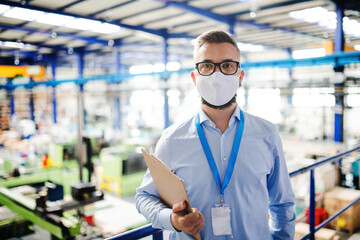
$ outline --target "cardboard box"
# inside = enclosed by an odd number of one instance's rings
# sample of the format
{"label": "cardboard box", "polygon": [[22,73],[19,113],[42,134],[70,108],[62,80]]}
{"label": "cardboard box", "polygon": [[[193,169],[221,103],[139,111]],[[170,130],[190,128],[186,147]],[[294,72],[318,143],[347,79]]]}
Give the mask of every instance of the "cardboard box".
{"label": "cardboard box", "polygon": [[[324,207],[328,213],[329,217],[333,215],[340,210],[355,200],[360,197],[360,190],[350,189],[346,188],[337,187],[325,193],[324,198]],[[348,209],[338,217],[329,224],[336,229],[341,229],[346,230],[352,233],[360,227],[360,201]]]}
{"label": "cardboard box", "polygon": [[[315,240],[334,240],[338,239],[336,235],[336,231],[331,229],[321,228],[323,229],[321,229],[315,233]],[[295,230],[295,235],[294,240],[298,240],[302,238],[305,235],[309,233],[309,225],[305,223],[299,222],[300,223],[296,223]]]}

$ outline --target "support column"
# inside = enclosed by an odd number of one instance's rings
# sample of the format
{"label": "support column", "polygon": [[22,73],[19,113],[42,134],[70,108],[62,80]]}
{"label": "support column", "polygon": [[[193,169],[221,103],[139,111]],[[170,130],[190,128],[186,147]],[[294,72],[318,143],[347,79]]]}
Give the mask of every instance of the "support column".
{"label": "support column", "polygon": [[343,142],[344,140],[344,123],[343,125],[344,119],[344,115],[345,103],[344,105],[345,88],[344,83],[338,83],[340,84],[335,84],[335,100],[336,100],[335,104],[335,108],[334,129],[334,141],[337,142]]}
{"label": "support column", "polygon": [[[54,84],[52,88],[52,107],[53,123],[57,124],[57,109],[56,92],[56,85]],[[51,58],[51,65],[52,77],[52,81],[55,82],[56,80],[56,74],[57,60],[57,56],[55,53]]]}
{"label": "support column", "polygon": [[[345,84],[343,78],[340,82],[335,84],[335,94],[336,102],[335,106],[334,127],[334,142],[343,142],[344,138],[344,128],[343,124],[344,120],[344,92]],[[334,47],[335,53],[339,53],[344,51],[344,38],[343,23],[344,9],[344,5],[343,1],[337,1],[336,11],[337,17],[337,26],[335,34],[335,38]],[[334,69],[336,75],[336,79],[340,79],[344,77],[343,76],[344,66],[335,66]]]}
{"label": "support column", "polygon": [[[163,63],[165,67],[165,69],[163,73],[163,80],[166,84],[167,80],[168,82],[169,74],[166,68],[168,61],[168,44],[167,40],[168,40],[167,32],[166,32],[163,37],[164,39],[163,52],[164,60],[163,58]],[[170,127],[169,126],[169,108],[168,93],[168,89],[165,83],[164,94],[164,128]]]}
{"label": "support column", "polygon": [[[114,129],[116,130],[120,130],[121,124],[121,107],[120,96],[116,96],[114,99]],[[120,49],[121,45],[121,40],[116,40],[118,41],[115,41],[116,46],[115,57],[115,69],[116,79],[119,80],[118,86],[119,85],[121,84],[120,74],[121,70],[121,53]],[[118,93],[120,93],[119,90]]]}
{"label": "support column", "polygon": [[310,198],[308,214],[309,218],[309,224],[310,236],[310,240],[314,240],[315,238],[315,209],[316,201],[315,182],[315,178],[314,174],[315,170],[311,168],[310,173]]}
{"label": "support column", "polygon": [[[29,106],[30,116],[30,120],[31,120],[35,122],[34,111],[34,99],[32,86],[29,90]],[[32,78],[31,77],[29,81],[31,85],[33,82]]]}
{"label": "support column", "polygon": [[14,88],[12,86],[12,79],[10,80],[9,78],[9,83],[8,83],[10,86],[8,90],[9,101],[10,111],[10,119],[9,119],[11,122],[11,119],[15,113],[15,109],[14,92]]}
{"label": "support column", "polygon": [[229,30],[230,34],[235,36],[235,32],[234,27],[235,27],[235,23],[231,23],[230,25],[229,23]]}
{"label": "support column", "polygon": [[82,141],[84,124],[85,124],[84,117],[84,100],[83,91],[84,91],[82,79],[83,79],[84,59],[84,48],[79,48],[81,49],[77,49],[78,63],[78,68],[79,88],[77,100],[77,106],[78,114],[77,118],[78,128],[78,143],[77,141],[78,149],[78,154],[79,172],[80,180],[82,183],[83,179],[83,171],[82,171],[84,164],[84,151],[85,153],[84,148]]}

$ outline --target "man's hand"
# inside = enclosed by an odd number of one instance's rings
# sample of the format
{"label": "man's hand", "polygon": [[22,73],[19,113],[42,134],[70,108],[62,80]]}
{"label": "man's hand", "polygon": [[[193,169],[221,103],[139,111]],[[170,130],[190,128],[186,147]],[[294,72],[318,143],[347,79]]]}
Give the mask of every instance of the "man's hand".
{"label": "man's hand", "polygon": [[204,226],[205,225],[205,221],[203,216],[200,211],[199,212],[196,208],[192,208],[192,212],[188,213],[186,211],[186,205],[185,201],[183,201],[173,205],[171,217],[171,222],[175,229],[179,231],[183,231],[189,234],[194,236],[198,234]]}

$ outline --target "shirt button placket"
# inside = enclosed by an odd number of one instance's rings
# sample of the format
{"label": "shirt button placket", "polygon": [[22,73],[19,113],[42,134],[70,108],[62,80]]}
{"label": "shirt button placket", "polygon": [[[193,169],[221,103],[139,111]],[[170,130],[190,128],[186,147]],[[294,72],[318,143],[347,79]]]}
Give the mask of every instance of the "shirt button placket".
{"label": "shirt button placket", "polygon": [[228,160],[227,159],[225,155],[225,148],[224,143],[225,145],[225,138],[224,140],[225,136],[223,133],[221,136],[221,145],[222,153],[221,151],[222,156],[222,160],[224,161]]}

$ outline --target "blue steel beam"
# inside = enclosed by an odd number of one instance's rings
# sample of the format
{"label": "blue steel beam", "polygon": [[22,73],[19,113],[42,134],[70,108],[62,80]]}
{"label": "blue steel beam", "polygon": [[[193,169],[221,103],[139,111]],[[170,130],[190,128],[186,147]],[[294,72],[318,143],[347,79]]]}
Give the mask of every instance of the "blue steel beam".
{"label": "blue steel beam", "polygon": [[[164,6],[155,8],[154,9],[150,9],[137,13],[129,15],[123,18],[122,21],[126,19],[127,19],[138,16],[144,14],[159,10],[166,8],[165,4]],[[146,23],[147,25],[147,22]]]}
{"label": "blue steel beam", "polygon": [[[292,1],[284,2],[272,4],[266,6],[262,6],[257,9],[257,11],[260,11],[269,9],[274,8],[287,6],[292,5],[298,3],[314,1],[312,0],[296,0]],[[210,10],[214,10],[215,8],[238,4],[243,4],[247,1],[243,1],[239,2],[231,2],[223,3],[214,7],[208,9]],[[251,10],[247,10],[247,11],[238,12],[235,14],[233,15],[241,15],[246,14],[251,12]],[[246,2],[252,2],[250,1],[252,0],[248,1]]]}
{"label": "blue steel beam", "polygon": [[[121,124],[121,111],[120,106],[121,108],[120,98],[118,95],[114,100],[114,107],[113,105],[114,111],[114,126],[115,130],[120,130]],[[121,53],[120,48],[122,44],[122,42],[123,41],[119,40],[114,43],[116,48],[115,53],[115,72],[116,74],[120,74],[121,72]]]}
{"label": "blue steel beam", "polygon": [[122,6],[126,5],[134,1],[131,1],[133,0],[125,2],[124,2],[113,6],[99,11],[91,14],[87,16],[90,17],[94,17],[99,14],[103,13],[110,10],[115,9]]}
{"label": "blue steel beam", "polygon": [[166,1],[166,6],[172,6],[183,9],[187,11],[195,13],[206,17],[214,20],[228,24],[232,24],[236,19],[232,17],[229,17],[219,14],[213,12],[208,10],[195,7],[189,5],[183,2],[171,1]]}
{"label": "blue steel beam", "polygon": [[179,17],[184,15],[184,13],[179,13],[181,14],[177,14],[170,16],[161,17],[154,20],[148,21],[146,22],[146,26],[147,25],[158,22],[162,21],[166,21],[165,22],[170,19],[173,18]]}
{"label": "blue steel beam", "polygon": [[68,8],[84,1],[85,0],[78,0],[76,1],[75,1],[59,8],[58,7],[57,11],[62,11]]}
{"label": "blue steel beam", "polygon": [[[179,2],[170,0],[166,2],[167,5],[172,6],[178,7],[209,18],[214,20],[228,24],[244,24],[256,27],[260,29],[269,29],[280,30],[287,33],[296,34],[305,36],[309,36],[320,39],[325,39],[324,37],[320,37],[315,35],[308,34],[299,32],[285,28],[273,27],[269,24],[259,24],[254,21],[236,19],[237,14],[223,15],[215,13],[211,11],[191,6],[183,2]],[[178,27],[182,25],[176,25],[178,26],[174,26],[174,27]],[[190,23],[186,23],[185,25],[189,24]]]}
{"label": "blue steel beam", "polygon": [[[168,39],[165,32],[164,36],[163,49],[163,63],[165,67],[165,69],[162,75],[163,77],[164,82],[167,82],[169,78],[169,74],[167,69],[166,68],[168,61]],[[170,126],[169,119],[169,107],[168,88],[164,89],[164,129],[165,129]]]}
{"label": "blue steel beam", "polygon": [[[342,66],[353,63],[360,63],[360,52],[344,52],[342,53],[338,53],[323,57],[312,58],[306,59],[290,59],[273,61],[255,62],[245,62],[241,64],[242,68],[246,69],[253,68],[276,67],[281,68],[291,68],[301,66],[328,65],[338,66]],[[9,81],[7,85],[0,85],[0,89],[13,89],[19,87],[31,88],[40,85],[52,86],[56,86],[60,84],[72,82],[78,84],[84,84],[90,81],[97,81],[101,80],[106,81],[110,83],[116,83],[121,82],[127,79],[134,77],[134,75],[127,73],[122,73],[120,74],[114,74],[98,75],[66,80],[49,81],[45,82],[41,82],[22,84],[13,84],[9,83]],[[173,72],[179,74],[187,74],[194,69],[180,69],[179,71]],[[150,74],[140,74],[138,75],[154,76],[158,76],[162,73],[152,73]]]}
{"label": "blue steel beam", "polygon": [[[52,88],[52,107],[53,123],[57,124],[57,105],[56,92],[56,88],[54,85]],[[53,77],[52,81],[56,81],[56,75],[57,59],[57,55],[56,53],[51,55],[50,64],[51,62],[51,67],[52,77]]]}
{"label": "blue steel beam", "polygon": [[314,177],[315,171],[316,170],[312,169],[310,171],[310,198],[308,214],[309,218],[309,226],[310,236],[310,240],[315,240],[315,206],[316,204],[315,199],[316,195],[315,186],[315,175]]}
{"label": "blue steel beam", "polygon": [[291,68],[299,66],[305,66],[324,65],[343,66],[347,64],[360,62],[360,52],[344,52],[340,53],[336,53],[331,55],[321,57],[302,59],[294,59],[290,58],[290,59],[270,61],[256,62],[246,62],[242,63],[242,68],[253,68],[268,67]]}
{"label": "blue steel beam", "polygon": [[[34,121],[35,120],[34,111],[34,98],[33,89],[30,89],[29,94],[29,106],[30,120]],[[32,78],[30,78],[29,81],[32,82],[33,82]]]}
{"label": "blue steel beam", "polygon": [[[344,110],[345,106],[344,101],[344,92],[343,85],[341,82],[338,87],[335,83],[335,89],[338,94],[335,94],[336,100],[335,106],[334,123],[334,142],[343,142],[344,134]],[[343,1],[339,1],[336,6],[337,22],[337,26],[335,34],[334,51],[336,53],[342,52],[344,49],[344,38],[343,23],[344,9],[344,5]],[[335,72],[343,73],[345,67],[339,66],[334,67]]]}
{"label": "blue steel beam", "polygon": [[337,22],[337,26],[335,32],[334,51],[335,52],[340,52],[344,50],[344,39],[343,22],[344,10],[343,6],[341,6],[337,5],[336,8]]}

